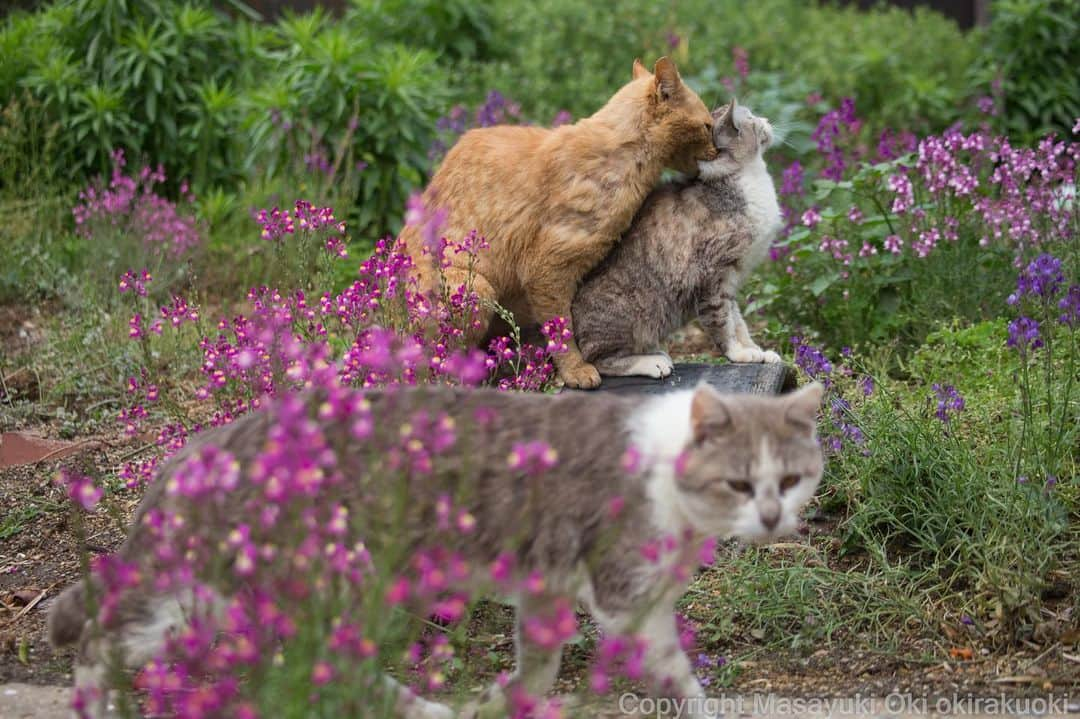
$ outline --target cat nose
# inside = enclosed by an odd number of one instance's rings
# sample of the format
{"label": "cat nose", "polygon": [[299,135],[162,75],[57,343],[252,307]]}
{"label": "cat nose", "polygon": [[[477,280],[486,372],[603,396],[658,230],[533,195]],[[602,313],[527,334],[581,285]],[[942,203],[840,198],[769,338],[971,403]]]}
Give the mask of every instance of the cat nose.
{"label": "cat nose", "polygon": [[775,512],[777,513],[761,514],[761,521],[766,528],[771,531],[777,527],[780,517],[779,512]]}

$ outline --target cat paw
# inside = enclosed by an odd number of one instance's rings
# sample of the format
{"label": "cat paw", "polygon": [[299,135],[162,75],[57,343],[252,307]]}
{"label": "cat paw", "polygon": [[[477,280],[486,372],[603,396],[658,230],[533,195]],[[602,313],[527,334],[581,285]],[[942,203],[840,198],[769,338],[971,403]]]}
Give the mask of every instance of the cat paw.
{"label": "cat paw", "polygon": [[773,351],[763,351],[763,363],[778,363],[782,362],[781,356],[777,353]]}
{"label": "cat paw", "polygon": [[572,388],[591,389],[599,386],[601,381],[600,375],[597,369],[591,364],[586,363],[577,364],[579,365],[559,369],[559,377],[565,385]]}
{"label": "cat paw", "polygon": [[642,376],[657,379],[665,378],[672,373],[674,365],[670,357],[666,353],[659,352],[650,354],[623,357],[616,361],[611,373],[617,376]]}
{"label": "cat paw", "polygon": [[658,379],[667,377],[673,372],[674,364],[670,356],[663,352],[652,355],[652,370],[648,375]]}
{"label": "cat paw", "polygon": [[735,363],[760,363],[764,361],[764,353],[760,349],[756,347],[739,346],[737,347],[729,348],[726,354],[727,359]]}
{"label": "cat paw", "polygon": [[418,702],[412,702],[404,711],[403,715],[404,719],[454,719],[456,713],[449,707],[439,703],[422,700]]}
{"label": "cat paw", "polygon": [[507,709],[505,696],[501,690],[495,691],[488,689],[481,697],[464,705],[456,716],[459,719],[501,719],[506,716]]}

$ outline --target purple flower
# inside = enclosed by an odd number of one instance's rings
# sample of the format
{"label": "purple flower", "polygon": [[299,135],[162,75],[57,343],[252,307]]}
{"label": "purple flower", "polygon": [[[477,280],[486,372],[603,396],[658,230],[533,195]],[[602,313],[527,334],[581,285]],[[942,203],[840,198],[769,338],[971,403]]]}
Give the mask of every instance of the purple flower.
{"label": "purple flower", "polygon": [[93,511],[103,495],[103,491],[95,485],[92,479],[85,475],[66,470],[62,470],[57,478],[57,483],[65,487],[69,499],[86,511]]}
{"label": "purple flower", "polygon": [[859,381],[859,386],[864,396],[867,397],[871,396],[875,390],[875,383],[873,377],[865,374]]}
{"label": "purple flower", "polygon": [[1064,312],[1058,317],[1059,322],[1070,327],[1076,327],[1080,318],[1080,284],[1073,284],[1069,288],[1066,294],[1058,303],[1058,308]]}
{"label": "purple flower", "polygon": [[740,46],[735,46],[732,52],[734,64],[736,71],[742,80],[746,79],[749,73],[750,69],[748,58],[748,52]]}
{"label": "purple flower", "polygon": [[797,159],[782,172],[782,184],[780,190],[780,195],[803,195],[805,191],[804,188],[804,177],[803,168]]}
{"label": "purple flower", "polygon": [[1061,261],[1052,255],[1044,253],[1033,260],[1020,274],[1017,281],[1017,293],[1009,297],[1009,304],[1016,304],[1019,298],[1026,296],[1041,299],[1051,299],[1057,295],[1064,280]]}
{"label": "purple flower", "polygon": [[828,377],[832,371],[832,365],[821,350],[805,342],[798,336],[793,336],[790,340],[796,351],[795,360],[796,365],[808,374],[811,378],[822,379],[828,382]]}
{"label": "purple flower", "polygon": [[954,415],[964,410],[965,406],[965,402],[963,398],[954,386],[935,383],[931,386],[937,397],[937,404],[935,415],[938,419],[944,423],[948,423]]}
{"label": "purple flower", "polygon": [[858,134],[862,122],[856,118],[854,101],[850,98],[843,98],[839,108],[832,110],[823,115],[811,137],[817,144],[818,149],[826,158],[826,165],[821,174],[823,178],[839,181],[842,177],[846,164],[843,150],[838,143],[842,136],[850,138]]}
{"label": "purple flower", "polygon": [[1007,346],[1016,347],[1023,353],[1029,346],[1033,349],[1037,349],[1043,345],[1040,334],[1038,321],[1025,316],[1021,317],[1009,323]]}

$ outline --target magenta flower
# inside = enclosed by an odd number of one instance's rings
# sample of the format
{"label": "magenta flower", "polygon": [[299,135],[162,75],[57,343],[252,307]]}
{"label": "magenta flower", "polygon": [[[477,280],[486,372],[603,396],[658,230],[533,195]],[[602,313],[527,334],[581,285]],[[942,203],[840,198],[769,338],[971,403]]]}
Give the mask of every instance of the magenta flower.
{"label": "magenta flower", "polygon": [[817,208],[813,207],[804,212],[801,219],[803,225],[812,229],[818,225],[821,220],[821,216]]}
{"label": "magenta flower", "polygon": [[68,498],[78,506],[87,511],[93,511],[103,496],[103,490],[95,485],[94,481],[90,477],[64,469],[59,474],[55,481],[66,489]]}
{"label": "magenta flower", "polygon": [[546,442],[538,440],[524,442],[517,442],[513,445],[511,453],[508,459],[508,464],[511,469],[522,470],[527,474],[534,475],[540,474],[554,467],[558,461],[558,452]]}

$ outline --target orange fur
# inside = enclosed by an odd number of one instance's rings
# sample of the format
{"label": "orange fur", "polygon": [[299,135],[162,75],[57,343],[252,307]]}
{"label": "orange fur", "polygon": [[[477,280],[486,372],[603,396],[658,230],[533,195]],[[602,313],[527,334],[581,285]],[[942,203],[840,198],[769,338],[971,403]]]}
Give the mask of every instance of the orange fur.
{"label": "orange fur", "polygon": [[[444,207],[448,213],[443,235],[458,240],[474,229],[488,239],[491,248],[481,254],[472,275],[473,288],[483,298],[511,309],[520,325],[542,323],[558,315],[570,319],[570,303],[581,280],[609,251],[622,234],[666,167],[692,172],[698,160],[716,157],[711,138],[711,115],[697,95],[683,84],[673,62],[661,57],[651,74],[636,61],[632,79],[592,116],[571,125],[550,129],[514,125],[471,130],[452,147],[423,196],[428,207]],[[421,288],[434,291],[443,282],[451,290],[466,282],[468,271],[461,256],[448,258],[453,264],[440,273],[422,252],[420,228],[408,225],[401,235],[417,265]],[[560,377],[569,386],[594,387],[600,383],[598,372],[582,358],[575,342],[570,351],[555,358]],[[491,312],[481,319],[486,329]]]}

